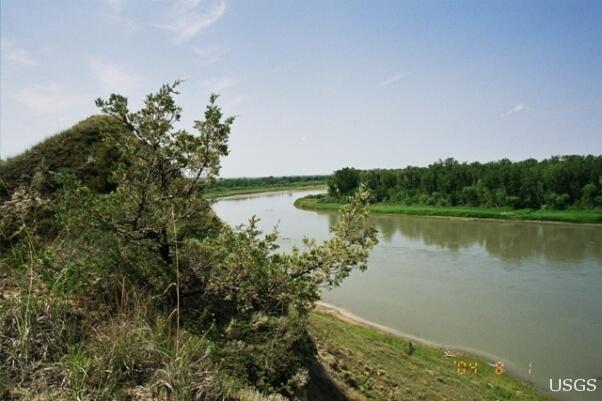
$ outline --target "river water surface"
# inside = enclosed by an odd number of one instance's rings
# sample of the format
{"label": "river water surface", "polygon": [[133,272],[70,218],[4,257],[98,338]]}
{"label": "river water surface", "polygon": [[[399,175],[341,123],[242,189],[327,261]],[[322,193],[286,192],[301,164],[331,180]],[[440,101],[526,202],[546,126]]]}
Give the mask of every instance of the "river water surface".
{"label": "river water surface", "polygon": [[[596,378],[598,390],[592,393],[582,392],[555,393],[555,397],[562,400],[602,400],[602,226],[500,221],[470,220],[394,215],[371,215],[369,220],[380,232],[380,243],[371,254],[367,272],[354,272],[339,288],[323,293],[324,301],[364,319],[390,328],[398,332],[430,342],[477,353],[493,361],[501,361],[507,370],[541,388],[549,389],[549,379],[568,378]],[[283,250],[300,244],[304,236],[322,239],[328,238],[329,226],[337,221],[337,213],[298,210],[293,205],[294,200],[309,192],[285,192],[219,200],[214,206],[218,215],[232,225],[244,223],[254,214],[261,219],[260,226],[267,231],[278,225]]]}

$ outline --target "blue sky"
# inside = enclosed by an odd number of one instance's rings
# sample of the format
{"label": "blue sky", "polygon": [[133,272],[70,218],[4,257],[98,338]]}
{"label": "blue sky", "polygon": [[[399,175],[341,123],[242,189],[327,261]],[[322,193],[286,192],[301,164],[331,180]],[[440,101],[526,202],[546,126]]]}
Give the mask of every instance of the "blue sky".
{"label": "blue sky", "polygon": [[231,154],[223,163],[222,176],[249,176],[328,173],[347,164],[361,168],[426,165],[440,158],[453,157],[462,161],[537,158],[558,154],[602,154],[602,1],[345,1],[127,0],[43,1],[1,0],[0,156],[12,156],[95,112],[94,99],[117,91],[129,97],[134,105],[139,105],[144,95],[158,88],[162,83],[181,78],[185,80],[179,101],[184,108],[183,127],[201,116],[210,91],[218,92],[225,112],[238,116],[231,137]]}

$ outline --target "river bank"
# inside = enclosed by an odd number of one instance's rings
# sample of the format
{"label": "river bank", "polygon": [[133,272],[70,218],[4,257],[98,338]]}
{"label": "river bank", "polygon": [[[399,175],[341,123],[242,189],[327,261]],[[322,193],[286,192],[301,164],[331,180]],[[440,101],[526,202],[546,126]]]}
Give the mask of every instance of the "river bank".
{"label": "river bank", "polygon": [[252,194],[259,195],[265,193],[285,191],[300,191],[321,190],[325,189],[325,184],[317,183],[296,183],[289,185],[265,186],[247,187],[212,190],[208,190],[205,194],[206,199],[212,199],[230,197],[238,195],[248,195]]}
{"label": "river bank", "polygon": [[[399,214],[425,216],[472,219],[507,220],[568,223],[593,224],[602,224],[602,211],[594,210],[542,210],[524,209],[514,210],[506,208],[451,207],[412,206],[397,204],[376,203],[369,206],[369,212],[380,214]],[[295,207],[308,210],[324,210],[335,211],[340,209],[345,203],[323,202],[318,198],[310,196],[297,199],[294,203]]]}
{"label": "river bank", "polygon": [[399,336],[390,329],[365,321],[326,304],[319,304],[310,319],[310,332],[316,343],[320,360],[327,372],[344,390],[350,400],[375,400],[414,399],[437,400],[457,399],[468,400],[553,400],[550,396],[504,372],[484,359],[468,353],[448,350],[423,342]]}
{"label": "river bank", "polygon": [[[545,390],[553,377],[598,377],[600,356],[598,345],[600,321],[593,318],[602,308],[598,294],[602,277],[599,270],[602,254],[598,245],[602,238],[602,225],[548,223],[501,222],[481,219],[413,216],[374,213],[368,220],[381,234],[380,242],[373,252],[366,272],[351,274],[344,285],[323,294],[323,301],[342,307],[360,317],[393,329],[395,334],[409,333],[417,344],[424,338],[439,351],[445,346],[477,356],[482,361],[502,361],[511,376]],[[217,215],[232,225],[244,223],[252,213],[260,218],[258,228],[267,233],[277,225],[283,251],[295,246],[302,247],[305,235],[320,240],[328,238],[329,229],[338,219],[335,212],[309,213],[293,206],[293,200],[311,194],[299,191],[268,194],[264,196],[247,196],[242,199],[224,199],[213,204]],[[597,401],[596,394],[574,392],[558,395],[565,401]],[[379,345],[367,356],[379,364]],[[357,353],[353,351],[354,360],[361,364],[362,348],[358,345]],[[321,341],[336,350],[340,346],[326,339]],[[494,396],[474,399],[505,399]],[[396,399],[416,399],[404,395]],[[363,336],[363,344],[372,341]],[[415,373],[415,381],[423,377]],[[566,318],[559,322],[559,313]]]}

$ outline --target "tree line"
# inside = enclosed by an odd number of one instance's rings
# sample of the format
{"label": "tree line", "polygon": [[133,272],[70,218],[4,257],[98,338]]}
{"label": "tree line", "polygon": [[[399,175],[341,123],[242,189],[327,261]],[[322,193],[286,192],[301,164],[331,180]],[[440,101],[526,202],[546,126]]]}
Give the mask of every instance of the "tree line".
{"label": "tree line", "polygon": [[244,188],[253,187],[276,186],[283,186],[296,184],[307,185],[323,183],[327,179],[327,175],[310,175],[306,176],[281,176],[279,177],[271,176],[252,178],[247,177],[229,178],[221,178],[210,184],[208,189],[221,189]]}
{"label": "tree line", "polygon": [[452,158],[438,161],[426,167],[409,166],[401,169],[383,169],[361,170],[349,167],[335,171],[327,180],[329,197],[334,200],[353,194],[362,184],[371,192],[374,202],[392,202],[413,205],[447,206],[498,207],[542,209],[557,209],[576,208],[589,209],[602,206],[602,156],[565,155],[551,157],[540,161],[532,159],[515,162],[505,159],[485,163],[475,162],[460,162]]}

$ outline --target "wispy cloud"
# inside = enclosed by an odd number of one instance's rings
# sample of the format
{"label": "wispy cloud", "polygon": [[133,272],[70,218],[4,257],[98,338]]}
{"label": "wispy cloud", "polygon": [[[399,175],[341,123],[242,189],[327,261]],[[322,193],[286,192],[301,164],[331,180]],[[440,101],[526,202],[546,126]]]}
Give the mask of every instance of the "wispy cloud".
{"label": "wispy cloud", "polygon": [[202,81],[201,84],[211,91],[219,93],[240,83],[240,79],[232,77],[223,77],[221,78],[213,79]]}
{"label": "wispy cloud", "polygon": [[380,82],[377,86],[380,87],[387,87],[408,76],[408,74],[404,72],[400,72]]}
{"label": "wispy cloud", "polygon": [[97,14],[112,24],[120,28],[124,31],[129,32],[133,32],[138,30],[139,26],[138,22],[134,19],[124,14],[123,10],[126,4],[127,0],[105,0],[107,12]]}
{"label": "wispy cloud", "polygon": [[92,73],[102,88],[106,92],[113,92],[128,93],[138,89],[142,81],[141,76],[128,67],[122,65],[106,62],[98,58],[92,58],[89,63],[90,69]]}
{"label": "wispy cloud", "polygon": [[25,49],[17,46],[10,42],[3,40],[0,45],[2,56],[8,61],[15,64],[22,66],[33,66],[37,64],[37,62],[31,54]]}
{"label": "wispy cloud", "polygon": [[70,92],[62,85],[55,83],[50,83],[45,85],[35,85],[21,90],[15,93],[9,94],[9,96],[32,111],[40,114],[62,112],[75,106],[86,100],[87,96]]}
{"label": "wispy cloud", "polygon": [[521,112],[526,111],[527,109],[526,105],[522,104],[524,103],[519,103],[511,109],[506,112],[502,114],[502,116],[506,116]]}
{"label": "wispy cloud", "polygon": [[226,10],[226,6],[224,0],[218,0],[213,2],[197,0],[177,0],[168,13],[168,21],[160,27],[171,31],[174,35],[176,42],[182,42],[191,38],[201,31],[219,20],[224,14]]}
{"label": "wispy cloud", "polygon": [[206,48],[202,48],[197,46],[192,46],[192,51],[197,57],[200,61],[206,64],[211,64],[220,61],[230,50],[221,46],[211,46]]}
{"label": "wispy cloud", "polygon": [[112,10],[117,12],[122,10],[127,0],[106,0],[106,3],[108,7]]}

